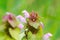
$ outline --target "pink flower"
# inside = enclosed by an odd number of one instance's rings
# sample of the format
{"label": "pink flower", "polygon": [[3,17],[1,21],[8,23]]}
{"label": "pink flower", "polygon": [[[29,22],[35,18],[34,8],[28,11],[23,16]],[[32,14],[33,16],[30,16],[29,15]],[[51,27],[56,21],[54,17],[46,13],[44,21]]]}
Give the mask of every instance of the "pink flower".
{"label": "pink flower", "polygon": [[52,37],[52,34],[51,33],[47,33],[43,36],[43,40],[50,40],[50,37]]}
{"label": "pink flower", "polygon": [[23,24],[19,24],[18,27],[21,29],[23,29],[24,25]]}
{"label": "pink flower", "polygon": [[23,14],[24,12],[24,17],[27,18],[29,18],[30,15],[29,14],[26,10],[22,11]]}
{"label": "pink flower", "polygon": [[12,21],[14,16],[14,15],[8,12],[5,13],[8,14],[3,17],[3,22],[6,21]]}
{"label": "pink flower", "polygon": [[22,16],[20,15],[19,14],[16,18],[21,21],[21,22],[26,23],[26,19]]}

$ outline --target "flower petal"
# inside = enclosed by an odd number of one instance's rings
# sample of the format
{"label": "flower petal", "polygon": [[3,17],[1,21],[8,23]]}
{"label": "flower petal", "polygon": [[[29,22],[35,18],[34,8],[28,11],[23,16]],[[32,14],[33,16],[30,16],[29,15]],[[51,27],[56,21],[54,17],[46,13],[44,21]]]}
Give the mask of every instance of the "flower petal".
{"label": "flower petal", "polygon": [[24,25],[23,24],[19,24],[18,27],[21,29],[23,29]]}
{"label": "flower petal", "polygon": [[26,10],[22,11],[23,14],[24,12],[24,17],[27,18],[29,18],[30,15],[29,14]]}
{"label": "flower petal", "polygon": [[19,14],[16,18],[21,21],[21,22],[26,23],[26,19],[22,16],[20,15]]}
{"label": "flower petal", "polygon": [[51,33],[47,33],[43,36],[43,40],[49,40],[50,38],[51,36],[52,38],[52,34]]}

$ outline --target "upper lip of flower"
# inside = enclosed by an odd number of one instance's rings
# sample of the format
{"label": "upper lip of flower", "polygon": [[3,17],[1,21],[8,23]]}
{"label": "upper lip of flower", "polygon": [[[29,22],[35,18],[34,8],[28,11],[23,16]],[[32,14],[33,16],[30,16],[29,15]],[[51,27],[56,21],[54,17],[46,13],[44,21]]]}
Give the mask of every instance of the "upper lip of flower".
{"label": "upper lip of flower", "polygon": [[14,15],[10,13],[6,15],[3,17],[3,20],[10,21],[8,20],[12,21],[14,16]]}
{"label": "upper lip of flower", "polygon": [[30,15],[29,19],[34,22],[37,20],[38,15],[35,13],[33,11]]}

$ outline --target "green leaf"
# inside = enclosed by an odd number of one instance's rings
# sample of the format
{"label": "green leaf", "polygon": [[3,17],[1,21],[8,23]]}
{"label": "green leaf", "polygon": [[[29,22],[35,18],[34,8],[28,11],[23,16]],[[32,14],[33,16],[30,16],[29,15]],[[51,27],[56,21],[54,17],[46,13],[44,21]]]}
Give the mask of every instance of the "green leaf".
{"label": "green leaf", "polygon": [[42,36],[42,32],[39,30],[37,34],[32,34],[29,30],[28,35],[28,40],[41,40]]}
{"label": "green leaf", "polygon": [[10,34],[14,39],[18,40],[16,39],[19,39],[19,33],[17,31],[10,28],[9,29]]}
{"label": "green leaf", "polygon": [[38,28],[40,24],[40,22],[29,22],[29,25],[33,26],[35,29],[39,29]]}
{"label": "green leaf", "polygon": [[18,30],[17,32],[17,29],[13,29],[9,28],[9,31],[12,37],[17,40],[23,40],[21,39],[25,36],[24,32],[22,33],[21,34]]}

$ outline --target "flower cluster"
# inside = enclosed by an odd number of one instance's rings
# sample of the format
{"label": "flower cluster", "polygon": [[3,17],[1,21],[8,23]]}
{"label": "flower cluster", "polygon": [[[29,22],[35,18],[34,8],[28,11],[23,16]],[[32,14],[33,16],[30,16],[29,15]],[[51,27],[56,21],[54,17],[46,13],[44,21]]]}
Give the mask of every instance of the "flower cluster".
{"label": "flower cluster", "polygon": [[[9,32],[6,34],[11,36],[9,37],[11,37],[16,40],[21,40],[26,39],[24,40],[29,40],[30,37],[31,39],[32,40],[34,39],[37,38],[37,35],[39,36],[38,38],[40,39],[39,40],[41,39],[39,38],[40,36],[37,34],[42,33],[41,32],[41,29],[45,28],[44,27],[43,21],[42,23],[40,20],[40,18],[38,14],[34,12],[32,12],[30,13],[25,10],[23,11],[22,12],[24,16],[23,16],[20,15],[16,16],[13,14],[9,12],[8,13],[7,11],[5,16],[3,16],[3,22],[6,27],[5,29],[6,31],[4,32]],[[42,37],[43,40],[49,40],[49,38],[53,35],[50,33],[48,33],[43,36]],[[35,38],[31,38],[33,37],[34,34],[35,36]],[[31,33],[31,37],[30,35]],[[8,34],[8,33],[9,33],[10,34]],[[43,34],[41,34],[41,35],[42,35]]]}

